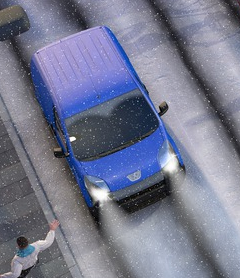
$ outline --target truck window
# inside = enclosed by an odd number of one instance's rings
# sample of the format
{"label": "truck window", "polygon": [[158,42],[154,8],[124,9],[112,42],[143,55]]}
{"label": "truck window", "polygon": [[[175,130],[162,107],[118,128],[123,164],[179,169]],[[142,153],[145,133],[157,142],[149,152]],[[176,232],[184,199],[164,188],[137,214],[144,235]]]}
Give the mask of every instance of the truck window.
{"label": "truck window", "polygon": [[73,151],[76,158],[83,161],[98,159],[101,156],[105,156],[125,148],[140,141],[154,132],[159,127],[159,121],[153,110],[143,95],[140,90],[136,89],[127,93],[105,102],[70,117],[65,120],[66,127],[70,138],[74,138],[74,140],[70,140]]}

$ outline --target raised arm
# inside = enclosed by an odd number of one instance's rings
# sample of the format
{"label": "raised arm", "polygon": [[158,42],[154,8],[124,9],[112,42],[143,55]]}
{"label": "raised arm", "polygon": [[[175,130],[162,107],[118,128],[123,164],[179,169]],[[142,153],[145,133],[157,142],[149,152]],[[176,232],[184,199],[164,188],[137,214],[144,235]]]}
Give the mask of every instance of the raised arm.
{"label": "raised arm", "polygon": [[58,227],[60,223],[59,222],[58,220],[55,220],[49,224],[50,229],[45,239],[46,240],[40,240],[35,243],[36,244],[38,245],[40,251],[42,251],[48,248],[49,247],[50,247],[54,240],[55,236],[55,231]]}

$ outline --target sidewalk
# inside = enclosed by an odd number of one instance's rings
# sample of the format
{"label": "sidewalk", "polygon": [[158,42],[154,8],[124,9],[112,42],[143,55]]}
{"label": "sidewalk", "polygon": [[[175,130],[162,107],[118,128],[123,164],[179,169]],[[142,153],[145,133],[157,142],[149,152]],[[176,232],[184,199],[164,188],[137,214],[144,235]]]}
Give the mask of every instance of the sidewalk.
{"label": "sidewalk", "polygon": [[[109,247],[98,230],[82,196],[80,189],[69,168],[66,160],[54,158],[53,149],[57,144],[43,115],[40,106],[34,96],[31,80],[25,70],[19,63],[19,59],[13,53],[11,46],[5,43],[1,45],[0,65],[2,70],[0,76],[0,116],[6,128],[14,147],[2,148],[0,152],[0,162],[5,152],[12,149],[18,154],[17,161],[9,163],[4,167],[0,168],[0,196],[3,196],[5,187],[10,189],[6,196],[11,196],[10,188],[14,188],[14,194],[19,194],[7,203],[0,204],[0,236],[4,226],[14,235],[0,241],[0,273],[10,269],[9,262],[16,250],[15,240],[18,234],[22,234],[25,230],[31,241],[44,237],[48,229],[48,223],[57,217],[61,224],[56,234],[57,243],[60,251],[59,256],[52,251],[53,261],[48,260],[46,252],[42,254],[45,263],[40,269],[46,276],[34,276],[34,278],[43,277],[51,278],[56,277],[69,278],[60,265],[66,263],[67,267],[73,278],[109,278],[118,277],[114,263],[109,255]],[[30,183],[31,193],[23,193],[19,185],[23,183],[25,177]],[[12,186],[15,182],[12,177],[3,183],[2,179],[11,174],[17,177],[17,186]],[[64,258],[65,263],[58,263],[57,257]],[[53,272],[45,274],[46,267]],[[1,133],[0,137],[6,134],[6,130]],[[14,166],[19,172],[15,175]],[[15,202],[20,206],[21,210],[16,207]],[[4,155],[9,159],[10,155]],[[23,225],[19,222],[24,220]],[[9,214],[7,209],[9,207]]]}
{"label": "sidewalk", "polygon": [[[0,273],[4,273],[10,271],[10,262],[16,251],[16,238],[20,235],[25,235],[31,242],[40,239],[44,239],[49,228],[47,220],[40,205],[19,158],[2,119],[0,119],[0,232]],[[33,269],[27,277],[30,278],[51,278],[55,277],[68,278],[72,277],[56,240],[55,240],[52,246],[39,255],[40,263],[35,269]]]}

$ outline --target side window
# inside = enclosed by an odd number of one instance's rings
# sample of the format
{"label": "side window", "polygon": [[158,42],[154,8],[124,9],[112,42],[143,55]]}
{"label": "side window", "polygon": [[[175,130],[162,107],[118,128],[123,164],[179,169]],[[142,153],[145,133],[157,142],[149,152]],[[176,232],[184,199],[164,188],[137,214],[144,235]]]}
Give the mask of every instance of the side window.
{"label": "side window", "polygon": [[67,146],[65,137],[63,131],[59,117],[57,112],[54,106],[53,110],[54,114],[54,118],[56,127],[56,131],[58,134],[63,146],[65,149],[66,152],[67,150]]}

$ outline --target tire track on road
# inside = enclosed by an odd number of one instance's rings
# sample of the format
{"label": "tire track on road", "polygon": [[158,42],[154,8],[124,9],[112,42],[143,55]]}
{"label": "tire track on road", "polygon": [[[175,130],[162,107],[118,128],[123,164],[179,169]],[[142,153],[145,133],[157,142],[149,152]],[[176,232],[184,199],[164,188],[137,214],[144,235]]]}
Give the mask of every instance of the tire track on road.
{"label": "tire track on road", "polygon": [[[189,1],[187,5],[181,0],[169,2],[161,0],[150,1],[155,8],[156,13],[161,14],[161,21],[165,24],[171,35],[173,40],[184,63],[195,79],[202,92],[209,102],[226,129],[226,133],[230,140],[234,145],[240,157],[240,102],[235,93],[238,88],[238,73],[234,80],[231,80],[230,72],[231,64],[228,60],[225,60],[226,64],[221,63],[221,54],[225,49],[228,52],[222,54],[228,56],[233,62],[234,56],[237,51],[228,46],[235,37],[240,43],[240,31],[239,33],[240,21],[237,23],[237,10],[233,11],[229,3],[227,6],[224,0],[221,8],[219,1]],[[240,74],[239,62],[232,65],[236,71]],[[208,29],[212,28],[217,34],[207,34]],[[224,49],[217,51],[215,47],[218,43]],[[227,20],[232,21],[225,29],[224,26]],[[237,53],[236,61],[240,61],[240,55]],[[230,27],[232,22],[233,27]]]}

